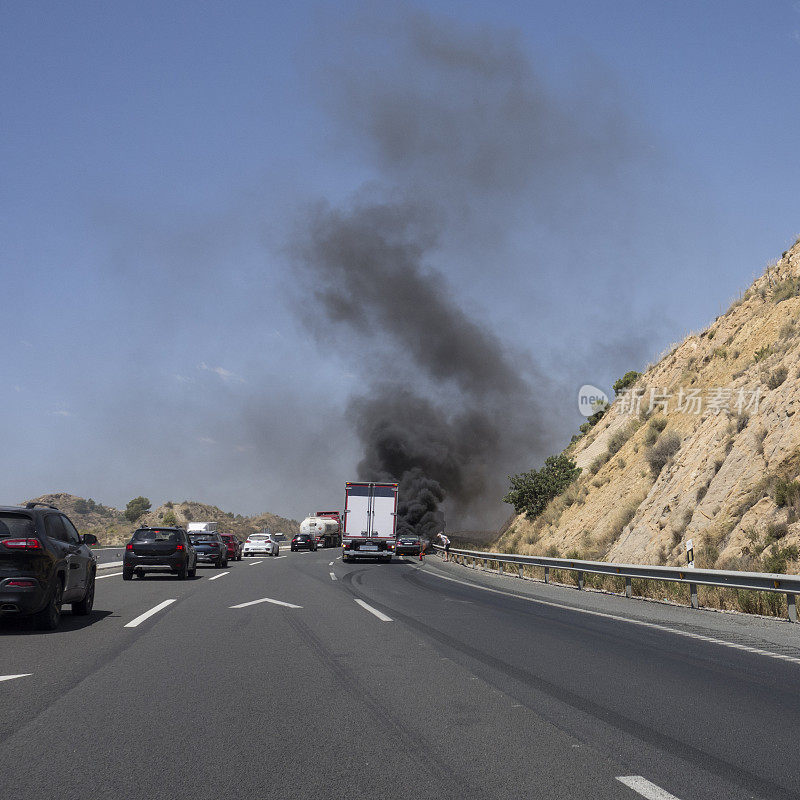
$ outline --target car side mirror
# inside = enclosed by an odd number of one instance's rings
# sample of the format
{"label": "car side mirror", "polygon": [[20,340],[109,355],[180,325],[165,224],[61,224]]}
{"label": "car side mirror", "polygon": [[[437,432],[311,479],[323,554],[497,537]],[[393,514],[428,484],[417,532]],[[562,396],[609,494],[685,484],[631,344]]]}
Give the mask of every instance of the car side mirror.
{"label": "car side mirror", "polygon": [[90,546],[99,544],[97,537],[91,533],[87,533],[82,536],[82,541],[84,544]]}

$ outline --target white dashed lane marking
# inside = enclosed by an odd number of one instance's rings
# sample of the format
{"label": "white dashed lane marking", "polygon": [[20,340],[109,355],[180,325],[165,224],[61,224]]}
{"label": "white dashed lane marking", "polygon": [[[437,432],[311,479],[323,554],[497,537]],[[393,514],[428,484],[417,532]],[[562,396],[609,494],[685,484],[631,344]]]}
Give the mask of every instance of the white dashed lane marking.
{"label": "white dashed lane marking", "polygon": [[393,621],[391,618],[359,599],[355,599],[355,602],[382,621],[387,622]]}
{"label": "white dashed lane marking", "polygon": [[257,560],[255,561],[251,561],[250,563],[251,567],[252,565],[256,565],[264,562],[262,561],[264,560]]}
{"label": "white dashed lane marking", "polygon": [[648,800],[679,800],[675,796],[641,776],[621,776],[616,779]]}
{"label": "white dashed lane marking", "polygon": [[105,575],[100,575],[96,576],[96,579],[101,579],[113,577],[122,575],[124,573],[120,572],[116,572],[118,573],[114,573]]}
{"label": "white dashed lane marking", "polygon": [[336,575],[332,572],[329,573],[332,580],[335,581],[337,580]]}
{"label": "white dashed lane marking", "polygon": [[139,625],[155,614],[164,609],[176,601],[176,599],[169,599],[164,601],[148,611],[144,613],[125,625],[125,627],[133,628]]}
{"label": "white dashed lane marking", "polygon": [[230,574],[229,570],[228,572],[219,573],[209,578],[210,582],[224,576]]}
{"label": "white dashed lane marking", "polygon": [[31,676],[33,673],[25,673],[21,674],[7,675],[0,676],[0,682],[7,681],[23,677]]}

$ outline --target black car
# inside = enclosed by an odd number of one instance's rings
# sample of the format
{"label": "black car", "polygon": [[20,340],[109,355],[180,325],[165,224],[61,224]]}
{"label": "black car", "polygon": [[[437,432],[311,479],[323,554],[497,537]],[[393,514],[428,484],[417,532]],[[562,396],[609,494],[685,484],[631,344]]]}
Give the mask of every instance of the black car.
{"label": "black car", "polygon": [[410,555],[419,556],[422,545],[419,537],[414,535],[401,535],[397,540],[395,550],[396,555]]}
{"label": "black car", "polygon": [[123,580],[131,580],[135,574],[142,578],[146,572],[169,571],[176,574],[181,579],[196,576],[197,556],[185,529],[177,527],[142,527],[135,531],[127,544],[123,559]]}
{"label": "black car", "polygon": [[218,567],[228,567],[228,551],[227,544],[218,532],[199,532],[190,534],[190,538],[196,552],[198,562],[209,562]]}
{"label": "black car", "polygon": [[316,539],[313,535],[301,533],[293,537],[290,547],[291,551],[295,551],[301,549],[306,549],[316,551],[317,549],[317,544]]}
{"label": "black car", "polygon": [[95,590],[96,560],[87,545],[97,544],[97,538],[90,534],[80,535],[68,517],[52,506],[39,503],[30,503],[23,507],[0,507],[0,614],[32,615],[37,629],[54,630],[60,622],[62,603],[71,603],[73,615],[90,615],[93,606]]}

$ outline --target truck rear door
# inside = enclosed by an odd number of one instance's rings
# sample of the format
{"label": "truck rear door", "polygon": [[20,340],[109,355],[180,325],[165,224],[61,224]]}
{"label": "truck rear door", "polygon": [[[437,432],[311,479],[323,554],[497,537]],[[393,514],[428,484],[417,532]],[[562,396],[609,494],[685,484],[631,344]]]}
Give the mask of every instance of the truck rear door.
{"label": "truck rear door", "polygon": [[370,537],[370,517],[371,499],[370,484],[364,484],[348,483],[346,486],[344,535],[348,537]]}
{"label": "truck rear door", "polygon": [[375,485],[372,489],[372,499],[371,519],[372,529],[371,536],[376,538],[395,539],[397,485]]}

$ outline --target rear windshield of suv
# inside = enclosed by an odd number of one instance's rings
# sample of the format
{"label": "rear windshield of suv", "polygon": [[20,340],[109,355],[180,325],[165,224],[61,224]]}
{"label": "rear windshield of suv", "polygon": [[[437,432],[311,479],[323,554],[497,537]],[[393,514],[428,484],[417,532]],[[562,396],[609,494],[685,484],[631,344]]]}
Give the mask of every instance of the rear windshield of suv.
{"label": "rear windshield of suv", "polygon": [[216,542],[217,540],[216,536],[212,534],[202,534],[200,535],[192,535],[190,538],[193,543],[203,543]]}
{"label": "rear windshield of suv", "polygon": [[175,531],[153,530],[139,530],[134,533],[133,538],[135,541],[148,542],[178,542],[178,536]]}
{"label": "rear windshield of suv", "polygon": [[0,538],[34,538],[35,534],[32,520],[29,516],[21,514],[3,513],[0,516]]}

